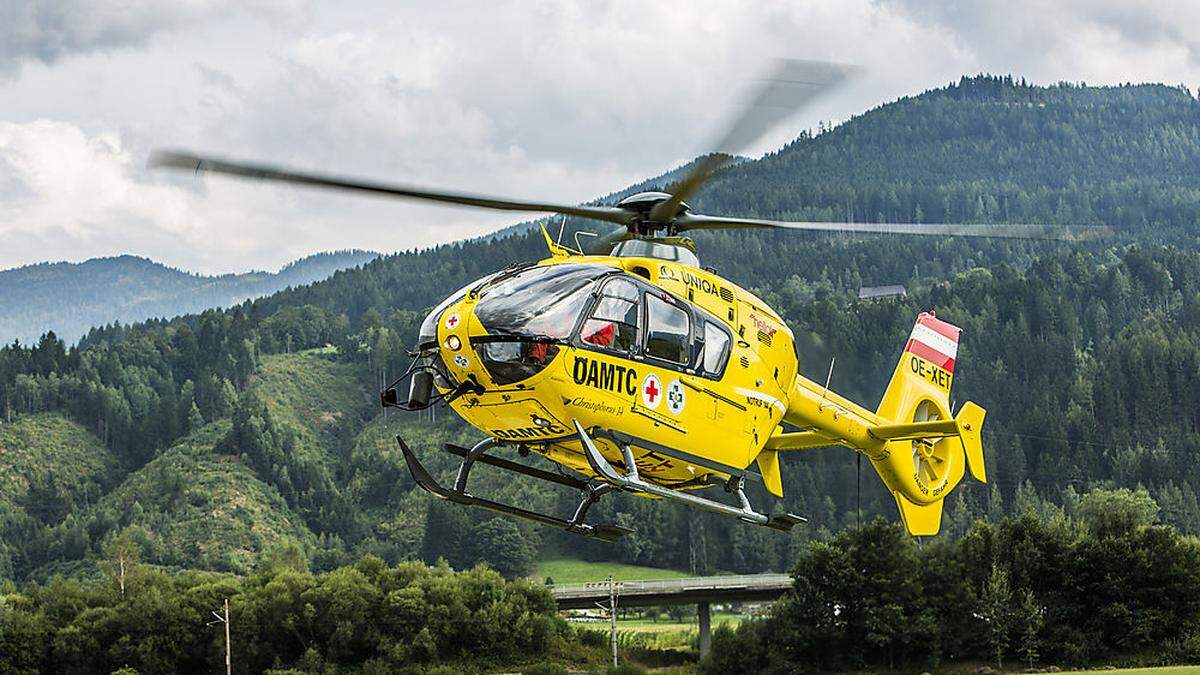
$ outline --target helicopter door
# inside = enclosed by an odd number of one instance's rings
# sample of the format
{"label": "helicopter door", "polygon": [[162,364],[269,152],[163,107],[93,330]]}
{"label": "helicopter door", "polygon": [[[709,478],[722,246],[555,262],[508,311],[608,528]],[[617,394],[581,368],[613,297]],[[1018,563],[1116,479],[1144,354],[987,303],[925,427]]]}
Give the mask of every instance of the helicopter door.
{"label": "helicopter door", "polygon": [[690,332],[691,316],[689,310],[661,295],[646,293],[647,321],[647,335],[645,347],[646,355],[672,364],[678,368],[686,367],[690,364],[691,350],[691,337]]}

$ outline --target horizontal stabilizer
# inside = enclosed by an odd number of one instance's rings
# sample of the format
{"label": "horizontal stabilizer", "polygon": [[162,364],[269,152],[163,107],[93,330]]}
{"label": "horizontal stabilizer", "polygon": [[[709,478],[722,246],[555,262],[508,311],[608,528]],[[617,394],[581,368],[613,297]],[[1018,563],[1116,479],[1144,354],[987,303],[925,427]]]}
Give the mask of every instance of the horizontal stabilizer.
{"label": "horizontal stabilizer", "polygon": [[978,481],[986,483],[986,471],[983,453],[981,433],[986,412],[983,408],[973,402],[966,402],[953,420],[939,420],[875,426],[870,431],[871,435],[884,441],[928,440],[947,437],[960,437],[971,473]]}
{"label": "horizontal stabilizer", "polygon": [[960,435],[957,420],[932,420],[929,421],[875,426],[870,429],[871,435],[881,440],[892,441],[929,439]]}

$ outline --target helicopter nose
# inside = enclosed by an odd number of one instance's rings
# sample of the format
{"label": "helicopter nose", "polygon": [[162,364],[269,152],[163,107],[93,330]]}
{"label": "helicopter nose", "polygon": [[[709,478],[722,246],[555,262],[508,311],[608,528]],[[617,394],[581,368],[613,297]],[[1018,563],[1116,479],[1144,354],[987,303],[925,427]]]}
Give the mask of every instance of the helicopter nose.
{"label": "helicopter nose", "polygon": [[469,310],[460,304],[448,308],[441,321],[439,347],[443,360],[454,375],[456,379],[461,380],[472,374],[475,365],[469,347],[469,335],[468,326]]}

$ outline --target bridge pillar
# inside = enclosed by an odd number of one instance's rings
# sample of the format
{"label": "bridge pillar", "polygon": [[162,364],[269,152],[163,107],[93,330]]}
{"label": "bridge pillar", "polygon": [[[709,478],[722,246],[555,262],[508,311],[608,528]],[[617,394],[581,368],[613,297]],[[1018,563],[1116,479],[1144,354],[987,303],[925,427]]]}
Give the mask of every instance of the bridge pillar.
{"label": "bridge pillar", "polygon": [[711,646],[711,603],[706,601],[697,604],[699,627],[699,649],[700,657],[703,658],[709,653]]}

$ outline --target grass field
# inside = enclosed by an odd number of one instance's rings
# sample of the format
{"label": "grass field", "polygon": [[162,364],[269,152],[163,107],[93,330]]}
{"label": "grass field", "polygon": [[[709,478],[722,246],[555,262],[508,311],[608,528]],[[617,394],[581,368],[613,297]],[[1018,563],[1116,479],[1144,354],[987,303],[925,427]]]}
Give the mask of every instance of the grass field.
{"label": "grass field", "polygon": [[[656,622],[646,618],[618,618],[618,643],[624,647],[674,651],[695,649],[699,631],[696,615],[684,617],[680,623],[664,615]],[[724,624],[733,626],[748,617],[725,612],[715,612],[713,618],[713,628]],[[590,622],[574,624],[578,629],[608,634],[609,629],[607,621]]]}
{"label": "grass field", "polygon": [[531,577],[542,580],[549,576],[555,584],[596,582],[605,580],[611,575],[616,581],[626,581],[656,579],[673,579],[689,577],[687,573],[674,570],[608,562],[594,562],[563,558],[542,560]]}
{"label": "grass field", "polygon": [[[668,616],[660,616],[657,622],[647,618],[618,618],[618,629],[653,633],[670,632],[684,630],[698,630],[698,618],[694,615],[684,617],[679,623]],[[713,612],[712,619],[712,626],[715,627],[724,623],[734,627],[748,617],[746,615],[723,612]]]}

